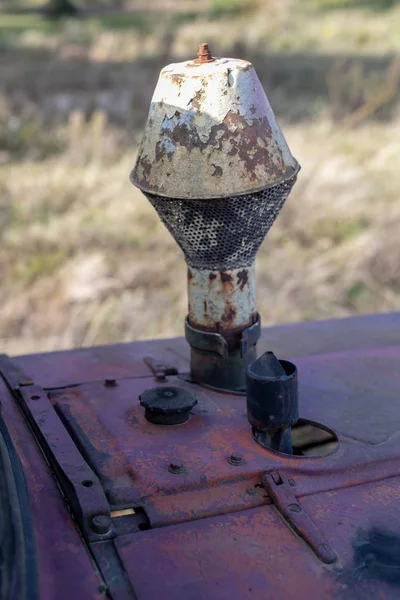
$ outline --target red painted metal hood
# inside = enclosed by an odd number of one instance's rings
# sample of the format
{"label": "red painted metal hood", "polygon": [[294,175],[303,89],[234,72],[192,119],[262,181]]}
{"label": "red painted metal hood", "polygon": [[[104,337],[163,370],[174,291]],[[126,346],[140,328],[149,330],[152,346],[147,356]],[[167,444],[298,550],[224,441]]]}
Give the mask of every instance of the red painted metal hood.
{"label": "red painted metal hood", "polygon": [[[112,598],[150,600],[160,596],[168,600],[213,598],[223,600],[302,598],[396,599],[400,593],[400,313],[264,329],[261,346],[295,362],[299,371],[300,417],[321,423],[336,433],[340,444],[324,456],[283,456],[264,449],[253,439],[247,419],[245,398],[194,385],[188,379],[188,349],[183,339],[155,341],[21,357],[1,362],[0,370],[14,392],[0,386],[3,417],[20,456],[30,498],[38,567],[37,575],[40,598],[97,598],[106,590]],[[146,421],[139,397],[147,388],[172,386],[193,392],[198,402],[188,423],[177,426],[157,426]],[[35,430],[37,442],[21,416],[20,407]],[[55,475],[69,502],[59,492],[50,474]],[[79,573],[81,588],[74,590],[75,573]],[[47,457],[48,466],[38,451],[38,441]]]}

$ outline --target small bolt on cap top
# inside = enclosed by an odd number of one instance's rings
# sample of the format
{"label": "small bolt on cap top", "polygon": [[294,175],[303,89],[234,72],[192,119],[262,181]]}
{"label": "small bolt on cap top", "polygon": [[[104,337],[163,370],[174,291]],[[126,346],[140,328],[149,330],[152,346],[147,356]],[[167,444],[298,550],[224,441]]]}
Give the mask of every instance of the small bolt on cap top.
{"label": "small bolt on cap top", "polygon": [[215,60],[212,56],[211,52],[207,43],[202,43],[199,45],[198,58],[194,61],[197,63],[203,63],[212,62]]}

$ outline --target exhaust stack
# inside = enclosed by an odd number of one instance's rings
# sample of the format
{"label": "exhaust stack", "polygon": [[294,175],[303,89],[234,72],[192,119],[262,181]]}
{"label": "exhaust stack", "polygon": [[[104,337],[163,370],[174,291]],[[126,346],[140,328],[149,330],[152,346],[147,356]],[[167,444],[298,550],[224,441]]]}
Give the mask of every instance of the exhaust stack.
{"label": "exhaust stack", "polygon": [[244,391],[246,367],[256,359],[256,344],[260,334],[260,319],[256,309],[254,263],[257,251],[280,211],[296,180],[299,166],[291,154],[251,62],[236,59],[213,58],[207,44],[202,44],[195,60],[170,65],[162,69],[153,97],[136,164],[131,175],[131,182],[142,190],[184,253],[188,268],[188,314],[185,325],[185,335],[191,347],[191,375],[194,381],[220,389]]}

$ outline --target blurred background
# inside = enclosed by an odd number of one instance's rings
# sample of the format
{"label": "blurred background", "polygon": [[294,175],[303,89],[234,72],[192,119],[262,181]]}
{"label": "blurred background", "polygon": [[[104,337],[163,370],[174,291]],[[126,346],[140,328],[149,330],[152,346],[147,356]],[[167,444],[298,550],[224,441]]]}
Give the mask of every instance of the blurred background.
{"label": "blurred background", "polygon": [[128,182],[159,70],[168,63],[195,58],[199,42],[208,42],[214,54],[252,60],[294,155],[303,166],[298,182],[260,251],[257,266],[258,305],[264,324],[400,310],[400,2],[393,0],[49,0],[0,0],[0,350],[17,354],[152,337],[182,335],[186,304],[186,267],[180,251],[145,198]]}

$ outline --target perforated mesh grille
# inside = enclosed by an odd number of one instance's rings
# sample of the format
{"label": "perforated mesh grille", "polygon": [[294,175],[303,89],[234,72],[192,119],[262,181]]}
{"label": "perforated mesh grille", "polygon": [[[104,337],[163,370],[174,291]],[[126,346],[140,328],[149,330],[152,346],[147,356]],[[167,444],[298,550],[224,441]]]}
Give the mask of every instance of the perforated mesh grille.
{"label": "perforated mesh grille", "polygon": [[256,193],[221,199],[195,200],[170,199],[147,193],[147,197],[154,207],[162,221],[173,236],[184,253],[188,266],[213,270],[238,268],[251,265],[265,236],[278,215],[296,180],[297,174],[284,182]]}

